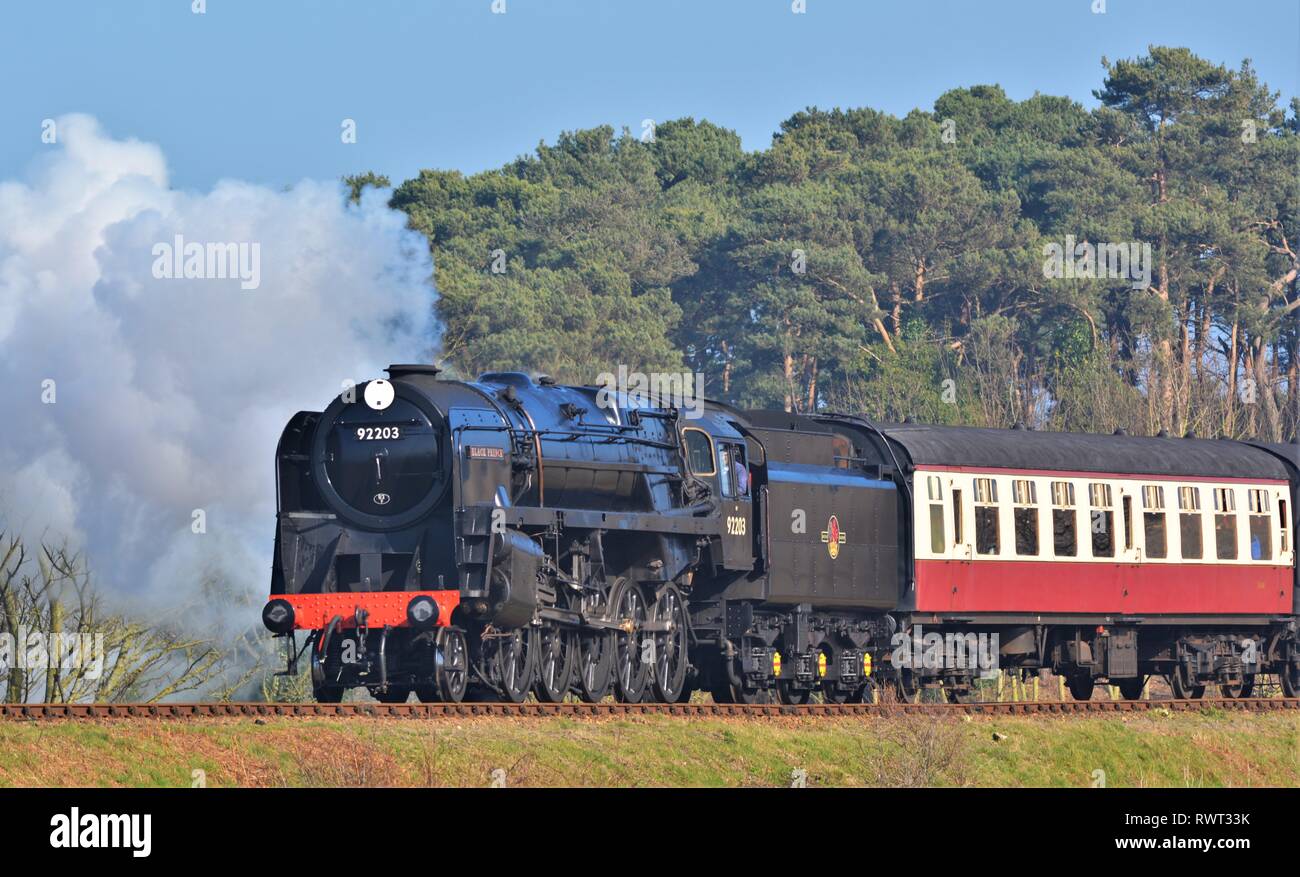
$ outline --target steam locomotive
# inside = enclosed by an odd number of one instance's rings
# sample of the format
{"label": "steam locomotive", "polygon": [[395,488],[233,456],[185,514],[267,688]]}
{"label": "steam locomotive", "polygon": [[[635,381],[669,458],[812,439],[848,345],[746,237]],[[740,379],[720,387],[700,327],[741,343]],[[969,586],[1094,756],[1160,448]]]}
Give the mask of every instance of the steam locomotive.
{"label": "steam locomotive", "polygon": [[272,578],[263,624],[286,642],[290,674],[307,654],[315,698],[336,703],[349,688],[364,688],[382,702],[559,699],[682,702],[701,689],[722,702],[862,701],[887,686],[908,699],[929,688],[954,701],[970,699],[981,673],[1051,670],[1067,679],[1073,697],[1088,698],[1103,680],[1135,699],[1151,676],[1166,677],[1178,697],[1200,697],[1211,683],[1228,696],[1249,696],[1260,679],[1277,677],[1288,695],[1300,695],[1300,606],[1293,517],[1300,485],[1300,447],[1193,438],[1108,436],[876,423],[852,414],[745,411],[710,401],[691,411],[606,387],[564,386],[520,373],[488,373],[473,381],[443,379],[432,365],[393,365],[387,375],[340,396],[322,412],[299,412],[288,422],[277,447],[277,521]]}

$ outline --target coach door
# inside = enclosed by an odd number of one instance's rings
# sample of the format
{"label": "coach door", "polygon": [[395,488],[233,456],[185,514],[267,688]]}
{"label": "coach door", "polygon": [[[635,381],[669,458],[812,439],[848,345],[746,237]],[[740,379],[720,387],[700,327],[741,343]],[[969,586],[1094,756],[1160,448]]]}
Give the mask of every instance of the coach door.
{"label": "coach door", "polygon": [[743,570],[753,567],[753,553],[752,486],[746,446],[743,440],[719,440],[717,454],[718,481],[723,510],[724,526],[722,539],[724,567],[731,570]]}
{"label": "coach door", "polygon": [[1140,564],[1144,557],[1143,546],[1138,537],[1142,523],[1142,492],[1139,486],[1126,482],[1121,484],[1116,494],[1117,513],[1116,534],[1118,542],[1116,556],[1122,562],[1134,565]]}

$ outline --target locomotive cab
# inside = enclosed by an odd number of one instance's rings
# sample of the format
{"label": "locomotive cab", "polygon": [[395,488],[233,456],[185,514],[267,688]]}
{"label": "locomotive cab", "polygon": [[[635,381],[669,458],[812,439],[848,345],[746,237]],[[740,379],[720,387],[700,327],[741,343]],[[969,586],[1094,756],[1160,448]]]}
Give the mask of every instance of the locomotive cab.
{"label": "locomotive cab", "polygon": [[715,436],[700,427],[686,426],[680,431],[689,474],[708,484],[716,500],[723,527],[719,540],[721,557],[717,566],[732,571],[749,571],[754,565],[752,477],[745,440],[737,434],[720,434]]}

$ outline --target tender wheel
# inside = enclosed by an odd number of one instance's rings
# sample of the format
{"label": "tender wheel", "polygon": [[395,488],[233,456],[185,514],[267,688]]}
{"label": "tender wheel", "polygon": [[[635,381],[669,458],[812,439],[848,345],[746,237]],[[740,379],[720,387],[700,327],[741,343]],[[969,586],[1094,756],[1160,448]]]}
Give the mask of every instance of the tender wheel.
{"label": "tender wheel", "polygon": [[868,678],[863,685],[856,690],[849,702],[871,704],[878,702],[878,698],[879,686],[874,678]]}
{"label": "tender wheel", "polygon": [[1233,699],[1238,699],[1249,698],[1253,696],[1255,688],[1256,680],[1255,674],[1245,674],[1241,682],[1236,684],[1227,685],[1221,684],[1219,687],[1221,695],[1226,698]]}
{"label": "tender wheel", "polygon": [[1146,686],[1146,676],[1139,676],[1137,677],[1119,679],[1115,683],[1124,699],[1132,701],[1141,700]]}
{"label": "tender wheel", "polygon": [[574,631],[557,625],[547,625],[541,629],[539,639],[537,679],[533,687],[536,695],[541,702],[561,703],[567,695],[572,682],[575,662]]}
{"label": "tender wheel", "polygon": [[1202,684],[1193,684],[1186,669],[1180,665],[1169,675],[1169,681],[1172,692],[1175,699],[1201,699],[1204,695],[1206,686]]}
{"label": "tender wheel", "polygon": [[402,686],[390,685],[386,692],[375,692],[373,696],[381,703],[390,704],[399,704],[404,703],[408,700],[412,690],[410,686]]}
{"label": "tender wheel", "polygon": [[495,672],[502,697],[512,703],[521,703],[526,699],[536,677],[536,633],[532,627],[515,630],[495,637],[493,647],[495,662]]}
{"label": "tender wheel", "polygon": [[432,700],[427,700],[417,688],[417,695],[423,702],[443,701],[456,703],[463,700],[468,686],[469,672],[469,660],[467,643],[464,632],[458,628],[446,627],[438,630],[436,641],[436,662],[434,678],[435,685],[425,693],[434,695]]}
{"label": "tender wheel", "polygon": [[976,694],[973,688],[969,686],[956,686],[956,687],[944,686],[944,694],[947,702],[953,704],[973,704],[976,700]]}
{"label": "tender wheel", "polygon": [[668,626],[667,630],[655,632],[653,636],[654,647],[653,664],[654,694],[657,700],[664,703],[678,702],[685,688],[688,668],[688,650],[689,624],[684,597],[676,587],[670,584],[661,589],[654,607],[654,620]]}
{"label": "tender wheel", "polygon": [[778,697],[781,703],[793,705],[803,705],[809,703],[813,694],[813,690],[809,688],[804,689],[794,688],[790,681],[778,681],[777,689]]}
{"label": "tender wheel", "polygon": [[1293,662],[1284,666],[1279,674],[1285,696],[1292,698],[1300,697],[1300,666]]}
{"label": "tender wheel", "polygon": [[893,686],[899,700],[904,703],[915,703],[919,702],[920,687],[913,671],[909,668],[901,668],[893,682]]}
{"label": "tender wheel", "polygon": [[736,702],[730,685],[725,682],[720,682],[711,686],[709,690],[713,701],[718,704],[732,704]]}
{"label": "tender wheel", "polygon": [[1067,686],[1072,697],[1078,701],[1087,701],[1091,700],[1095,689],[1095,679],[1090,676],[1077,675],[1070,677],[1067,681]]}
{"label": "tender wheel", "polygon": [[846,704],[851,698],[852,692],[837,688],[831,683],[825,683],[822,687],[822,695],[824,703],[831,704]]}
{"label": "tender wheel", "polygon": [[737,688],[731,685],[730,689],[731,703],[742,704],[766,704],[773,703],[775,699],[775,691],[768,689]]}
{"label": "tender wheel", "polygon": [[615,693],[618,700],[628,703],[638,703],[644,698],[650,679],[651,664],[646,660],[648,648],[643,651],[642,632],[647,616],[647,605],[641,590],[635,583],[620,580],[615,586],[611,601],[612,617],[623,625],[623,629],[616,632],[614,660],[615,676]]}

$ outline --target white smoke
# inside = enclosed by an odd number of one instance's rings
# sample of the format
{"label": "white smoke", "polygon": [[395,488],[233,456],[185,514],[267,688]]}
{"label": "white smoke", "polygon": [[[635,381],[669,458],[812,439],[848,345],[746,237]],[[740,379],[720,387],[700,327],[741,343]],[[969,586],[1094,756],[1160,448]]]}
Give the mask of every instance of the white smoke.
{"label": "white smoke", "polygon": [[[229,586],[263,596],[268,588],[274,524],[274,449],[284,423],[298,410],[319,410],[339,393],[344,381],[375,378],[389,361],[425,361],[433,344],[431,264],[425,239],[405,228],[405,216],[385,207],[386,193],[368,190],[360,205],[349,205],[341,183],[302,181],[283,192],[235,181],[221,181],[208,193],[169,189],[165,157],[156,145],[111,139],[90,116],[73,115],[57,120],[57,144],[45,145],[23,180],[0,180],[0,528],[82,547],[101,587],[125,598],[192,602],[204,577],[220,576]],[[154,246],[176,238],[197,242],[251,242],[260,246],[260,286],[245,292],[237,279],[157,279]],[[206,533],[192,532],[195,510],[206,516]]]}

